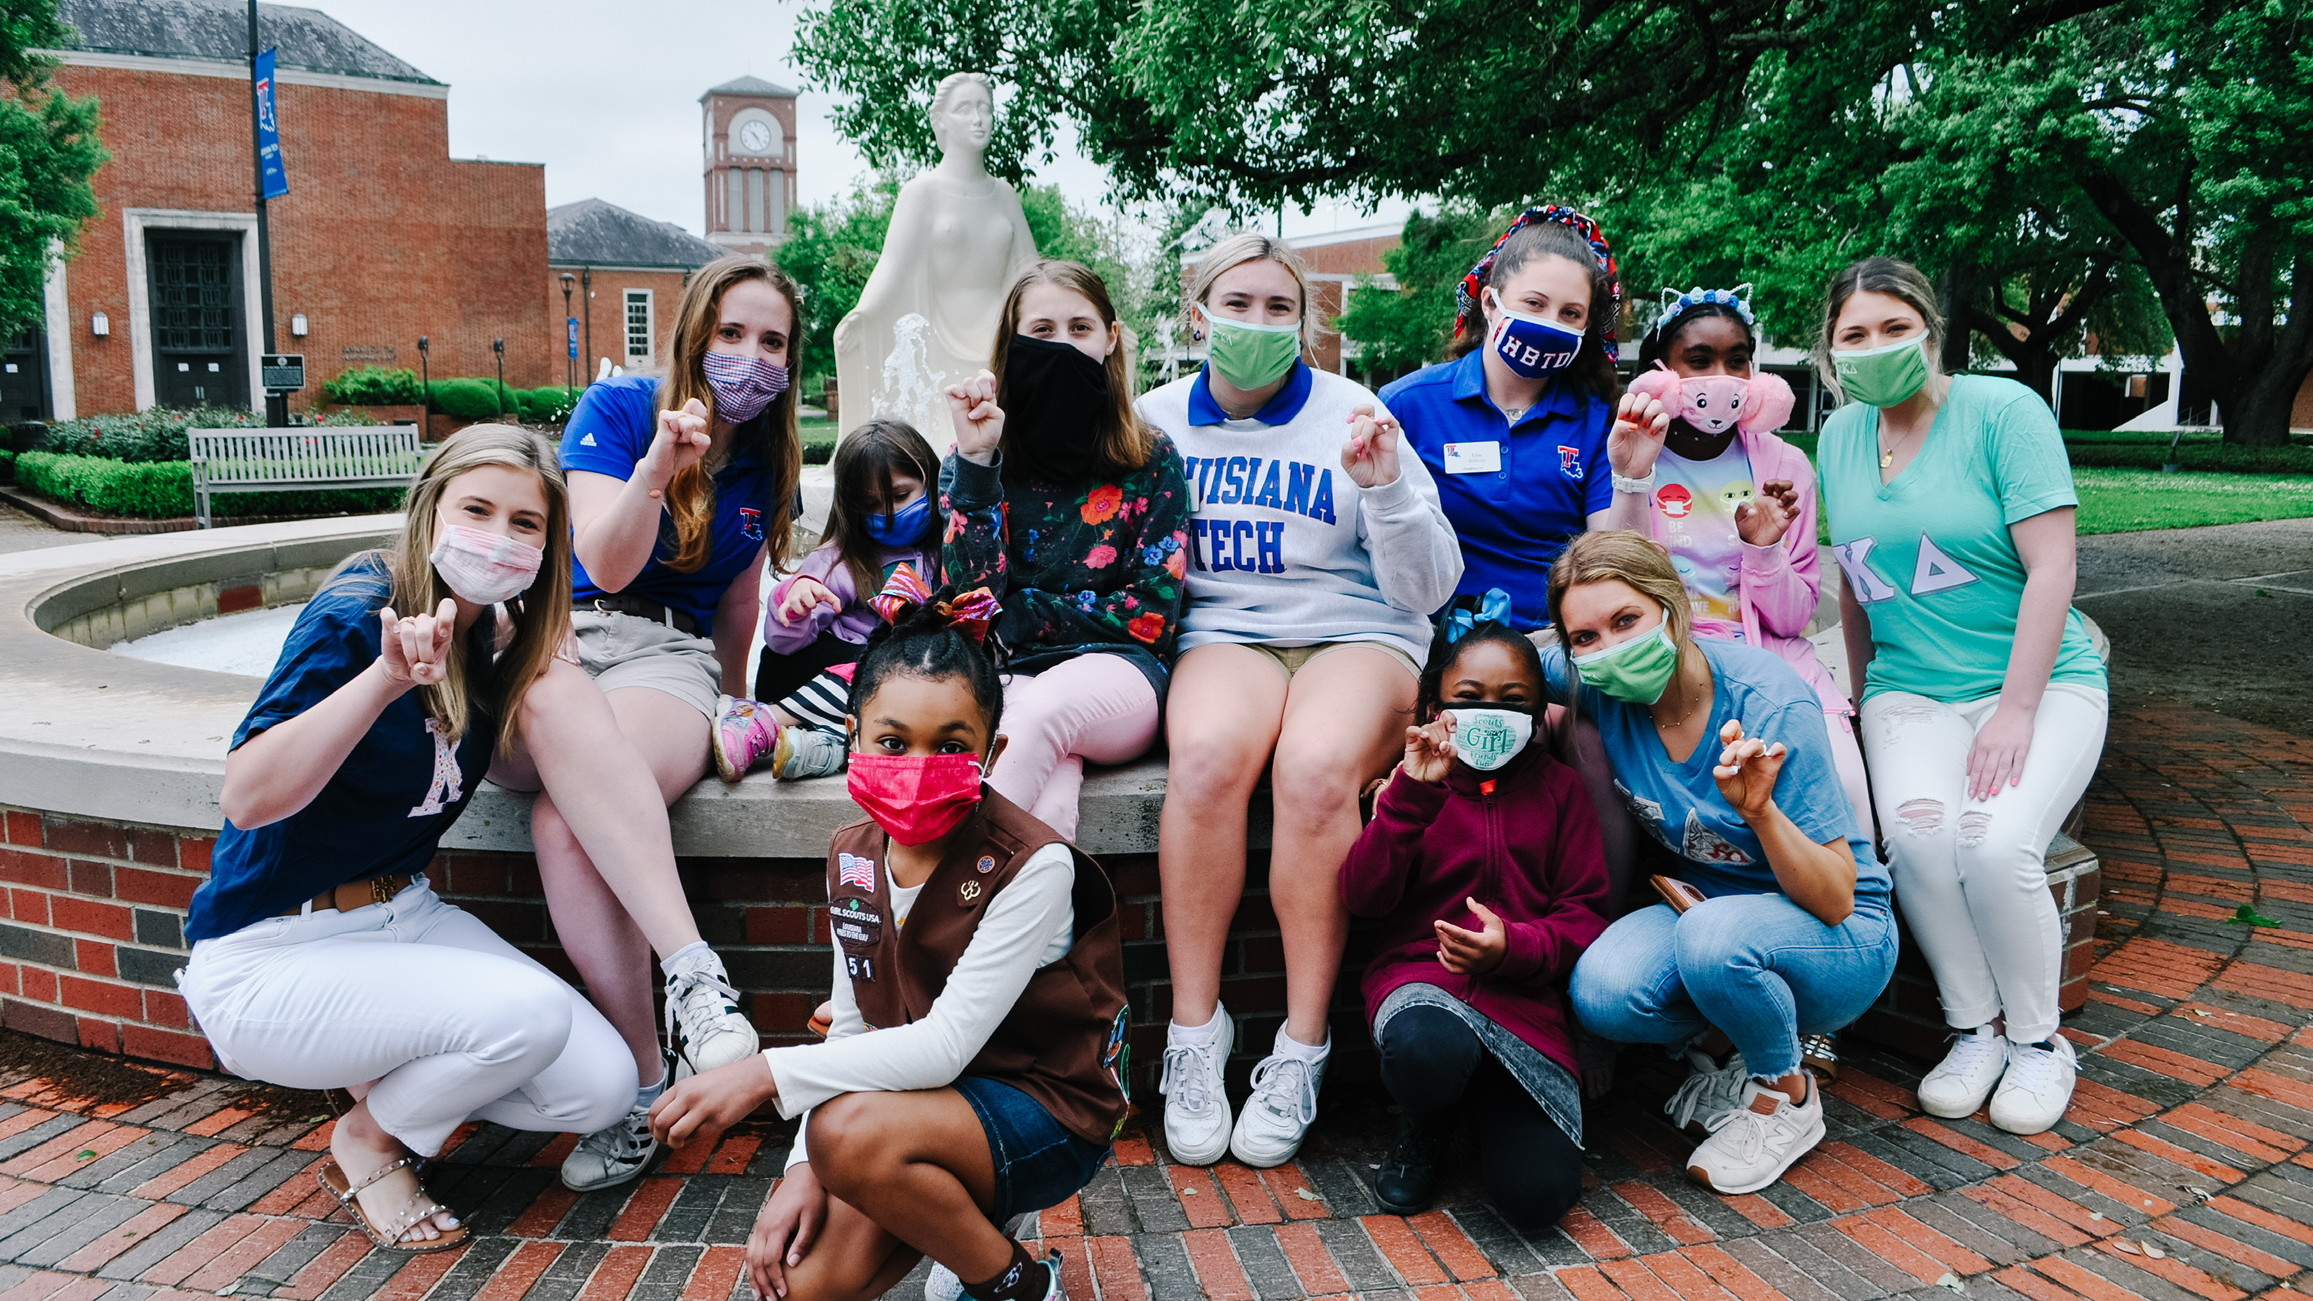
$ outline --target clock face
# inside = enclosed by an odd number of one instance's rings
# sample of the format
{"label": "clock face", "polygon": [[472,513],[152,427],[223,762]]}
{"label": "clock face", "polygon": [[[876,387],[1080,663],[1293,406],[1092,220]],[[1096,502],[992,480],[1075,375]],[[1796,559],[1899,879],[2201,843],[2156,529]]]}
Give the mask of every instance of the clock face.
{"label": "clock face", "polygon": [[750,120],[741,125],[738,132],[738,142],[744,153],[759,154],[768,153],[771,146],[771,130],[768,124],[760,120]]}

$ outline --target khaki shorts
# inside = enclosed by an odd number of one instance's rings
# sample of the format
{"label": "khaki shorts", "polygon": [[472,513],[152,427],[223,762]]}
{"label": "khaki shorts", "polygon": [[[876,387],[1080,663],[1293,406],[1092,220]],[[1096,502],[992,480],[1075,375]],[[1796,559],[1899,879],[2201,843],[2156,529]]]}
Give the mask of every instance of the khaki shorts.
{"label": "khaki shorts", "polygon": [[692,706],[711,721],[716,715],[720,694],[721,668],[712,640],[691,636],[667,624],[625,613],[609,613],[581,608],[573,610],[572,623],[579,664],[604,692],[630,688],[647,688],[666,693]]}
{"label": "khaki shorts", "polygon": [[1257,643],[1241,643],[1248,649],[1260,653],[1273,661],[1289,679],[1313,660],[1330,653],[1353,648],[1367,648],[1382,652],[1401,664],[1418,679],[1421,675],[1421,666],[1401,649],[1389,643],[1371,640],[1325,642],[1296,646],[1281,646]]}

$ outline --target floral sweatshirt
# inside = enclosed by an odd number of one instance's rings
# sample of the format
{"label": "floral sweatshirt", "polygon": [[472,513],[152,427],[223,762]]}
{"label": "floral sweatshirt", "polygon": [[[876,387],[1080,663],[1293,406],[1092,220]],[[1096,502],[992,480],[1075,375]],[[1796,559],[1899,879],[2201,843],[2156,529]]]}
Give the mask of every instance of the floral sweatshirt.
{"label": "floral sweatshirt", "polygon": [[1182,464],[1171,442],[1161,436],[1146,466],[1120,478],[1052,485],[950,452],[941,469],[940,498],[948,520],[941,560],[946,587],[955,592],[988,586],[1002,605],[995,629],[1016,671],[1034,673],[1086,652],[1123,654],[1147,676],[1162,701],[1176,652],[1187,561],[1189,502]]}

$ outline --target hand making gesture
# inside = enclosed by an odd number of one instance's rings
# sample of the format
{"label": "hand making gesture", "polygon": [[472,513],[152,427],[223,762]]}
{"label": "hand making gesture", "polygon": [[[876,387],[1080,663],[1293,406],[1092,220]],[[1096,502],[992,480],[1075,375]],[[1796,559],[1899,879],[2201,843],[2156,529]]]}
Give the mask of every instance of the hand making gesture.
{"label": "hand making gesture", "polygon": [[997,381],[990,371],[982,370],[977,375],[946,389],[959,453],[977,458],[991,455],[999,445],[1005,421],[1004,413],[996,402]]}
{"label": "hand making gesture", "polygon": [[1747,823],[1754,823],[1772,807],[1774,789],[1788,752],[1787,747],[1780,742],[1770,745],[1756,738],[1745,738],[1739,720],[1729,719],[1719,731],[1723,747],[1713,774],[1719,790]]}
{"label": "hand making gesture", "polygon": [[808,616],[816,606],[824,605],[840,613],[842,604],[824,583],[810,576],[799,576],[791,582],[776,608],[777,617],[784,624],[792,624]]}
{"label": "hand making gesture", "polygon": [[445,597],[433,614],[399,617],[390,606],[380,609],[381,637],[380,663],[389,681],[401,687],[424,687],[441,683],[446,675],[446,656],[455,631],[456,604]]}
{"label": "hand making gesture", "polygon": [[1362,403],[1354,408],[1349,418],[1351,432],[1341,454],[1342,463],[1349,476],[1362,488],[1372,489],[1395,482],[1399,475],[1398,448],[1402,429],[1394,417],[1385,414],[1377,416],[1371,403]]}
{"label": "hand making gesture", "polygon": [[1754,498],[1738,505],[1735,511],[1736,528],[1742,541],[1752,546],[1765,547],[1780,543],[1796,517],[1798,494],[1791,480],[1770,480],[1762,484]]}
{"label": "hand making gesture", "polygon": [[1628,478],[1643,478],[1652,473],[1656,459],[1663,447],[1672,415],[1659,399],[1639,392],[1628,392],[1621,398],[1608,440],[1609,461],[1615,474]]}
{"label": "hand making gesture", "polygon": [[1442,782],[1450,770],[1454,755],[1451,739],[1454,722],[1452,713],[1448,710],[1426,725],[1407,727],[1405,749],[1401,767],[1408,779],[1430,783]]}
{"label": "hand making gesture", "polygon": [[660,411],[657,432],[636,471],[636,477],[654,498],[662,497],[667,487],[679,473],[702,462],[710,447],[711,440],[707,410],[702,402],[695,398],[686,402],[681,409]]}

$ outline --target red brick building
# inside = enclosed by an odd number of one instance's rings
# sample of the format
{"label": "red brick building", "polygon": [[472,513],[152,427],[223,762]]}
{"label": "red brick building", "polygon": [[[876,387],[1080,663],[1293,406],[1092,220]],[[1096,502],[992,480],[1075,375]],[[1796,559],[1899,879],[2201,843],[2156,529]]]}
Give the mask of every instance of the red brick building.
{"label": "red brick building", "polygon": [[750,76],[743,76],[710,89],[701,96],[706,239],[731,251],[762,254],[783,239],[796,202],[796,91]]}
{"label": "red brick building", "polygon": [[[597,198],[557,206],[546,213],[549,255],[548,310],[552,321],[576,320],[579,339],[576,380],[587,383],[603,360],[630,371],[664,365],[682,291],[695,269],[734,250],[711,243],[672,224],[648,218]],[[553,383],[562,380],[568,363],[566,350],[557,364]]]}
{"label": "red brick building", "polygon": [[[1311,307],[1318,325],[1316,342],[1309,352],[1312,364],[1321,369],[1348,375],[1355,367],[1356,347],[1340,335],[1333,323],[1346,306],[1348,294],[1361,280],[1369,279],[1382,288],[1395,289],[1395,279],[1385,270],[1384,255],[1400,244],[1400,223],[1290,237],[1286,241],[1302,258],[1310,284]],[[1182,255],[1183,286],[1192,279],[1203,255],[1202,249]],[[1181,360],[1193,365],[1203,359],[1203,345],[1193,345],[1183,352]]]}

